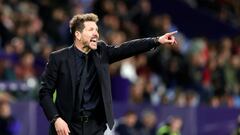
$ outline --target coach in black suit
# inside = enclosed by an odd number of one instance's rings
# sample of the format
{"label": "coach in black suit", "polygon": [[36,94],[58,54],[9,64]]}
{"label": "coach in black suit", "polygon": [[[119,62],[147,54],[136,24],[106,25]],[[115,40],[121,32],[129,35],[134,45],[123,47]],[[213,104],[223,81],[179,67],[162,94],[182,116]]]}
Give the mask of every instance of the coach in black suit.
{"label": "coach in black suit", "polygon": [[[168,33],[160,37],[150,38],[138,39],[123,43],[118,47],[113,47],[109,46],[104,42],[99,40],[98,26],[97,25],[98,17],[94,14],[83,14],[81,15],[75,15],[70,22],[70,28],[74,38],[74,44],[71,46],[54,52],[50,54],[48,63],[47,64],[45,70],[42,75],[40,91],[39,93],[40,103],[48,119],[51,123],[51,126],[49,134],[66,135],[70,134],[73,135],[103,135],[106,128],[106,122],[111,130],[114,124],[112,108],[112,102],[110,82],[110,77],[108,69],[109,64],[149,50],[162,44],[176,44],[176,41],[173,35],[177,32]],[[56,89],[56,102],[53,101],[53,94]]]}

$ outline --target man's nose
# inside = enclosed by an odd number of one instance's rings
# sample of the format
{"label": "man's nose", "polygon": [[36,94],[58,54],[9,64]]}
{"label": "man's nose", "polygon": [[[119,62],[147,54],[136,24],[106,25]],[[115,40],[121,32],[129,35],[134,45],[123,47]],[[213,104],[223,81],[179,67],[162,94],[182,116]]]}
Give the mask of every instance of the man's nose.
{"label": "man's nose", "polygon": [[99,37],[99,33],[96,31],[92,34],[95,34],[93,35]]}

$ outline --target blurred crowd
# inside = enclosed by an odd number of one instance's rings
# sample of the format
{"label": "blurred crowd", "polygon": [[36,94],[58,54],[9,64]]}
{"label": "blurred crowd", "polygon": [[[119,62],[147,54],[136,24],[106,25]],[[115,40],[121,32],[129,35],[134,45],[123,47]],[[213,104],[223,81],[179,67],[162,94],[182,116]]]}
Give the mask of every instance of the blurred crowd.
{"label": "blurred crowd", "polygon": [[118,121],[114,130],[114,134],[117,135],[181,135],[181,132],[183,124],[182,118],[177,116],[170,116],[164,120],[158,125],[157,122],[157,115],[153,112],[155,111],[151,110],[145,109],[147,110],[144,110],[139,118],[138,118],[137,114],[133,111],[127,111],[123,117]]}
{"label": "blurred crowd", "polygon": [[199,9],[202,11],[205,11],[205,13],[210,14],[214,17],[217,18],[218,18],[218,20],[225,23],[229,23],[238,27],[240,26],[240,18],[239,20],[240,12],[240,1],[236,0],[183,0],[186,1],[191,7]]}
{"label": "blurred crowd", "polygon": [[[122,0],[59,0],[26,0],[20,1],[16,0],[0,1],[0,90],[6,90],[10,92],[19,99],[23,98],[30,99],[35,98],[38,86],[38,80],[46,64],[50,52],[72,44],[72,40],[69,30],[69,26],[68,22],[73,15],[78,13],[93,12],[97,14],[100,20],[98,24],[101,38],[111,45],[117,45],[128,40],[138,38],[158,36],[171,31],[178,30],[177,25],[172,23],[170,14],[157,14],[152,11],[151,2],[147,0],[132,1]],[[127,102],[135,104],[150,103],[156,105],[175,105],[181,107],[195,107],[202,104],[206,104],[215,107],[223,106],[234,107],[240,107],[240,52],[239,37],[224,37],[218,40],[211,41],[207,38],[202,37],[191,39],[187,38],[181,31],[177,34],[178,46],[161,46],[147,53],[143,54],[115,63],[110,66],[110,72],[112,77],[113,99],[115,101]],[[214,0],[210,2],[206,0],[202,2],[184,0],[197,9],[207,9],[206,12],[211,12],[213,16],[218,17],[226,23],[230,21],[235,27],[239,27],[239,4],[236,4],[234,0]],[[119,98],[118,95],[125,95]]]}

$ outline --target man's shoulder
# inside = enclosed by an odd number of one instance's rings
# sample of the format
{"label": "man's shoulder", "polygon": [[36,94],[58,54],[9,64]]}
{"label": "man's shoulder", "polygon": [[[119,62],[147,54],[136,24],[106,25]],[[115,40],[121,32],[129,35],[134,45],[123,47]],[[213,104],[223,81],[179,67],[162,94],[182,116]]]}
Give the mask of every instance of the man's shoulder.
{"label": "man's shoulder", "polygon": [[57,56],[61,56],[66,55],[69,50],[70,50],[72,46],[68,47],[65,47],[52,52],[51,51],[51,55]]}
{"label": "man's shoulder", "polygon": [[119,46],[110,45],[105,42],[106,41],[100,40],[98,42],[98,46],[101,46],[98,48],[102,48],[100,49],[104,50],[108,48],[117,47]]}
{"label": "man's shoulder", "polygon": [[108,45],[107,44],[105,41],[101,40],[100,40],[97,42],[98,46],[104,47]]}
{"label": "man's shoulder", "polygon": [[57,62],[64,61],[68,58],[68,54],[70,53],[67,53],[71,50],[72,46],[68,47],[65,47],[52,52],[50,54],[49,58],[53,57],[52,58],[53,60],[54,58]]}

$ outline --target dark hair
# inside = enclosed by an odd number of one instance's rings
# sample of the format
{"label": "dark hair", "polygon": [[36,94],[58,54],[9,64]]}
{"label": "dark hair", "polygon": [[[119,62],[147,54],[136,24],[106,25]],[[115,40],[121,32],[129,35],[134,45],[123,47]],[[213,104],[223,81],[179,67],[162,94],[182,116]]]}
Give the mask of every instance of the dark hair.
{"label": "dark hair", "polygon": [[96,14],[90,13],[86,13],[88,14],[78,14],[74,16],[73,17],[70,21],[69,25],[71,34],[74,35],[75,31],[78,30],[79,30],[81,33],[84,28],[84,22],[87,21],[91,21],[98,22],[98,16]]}

